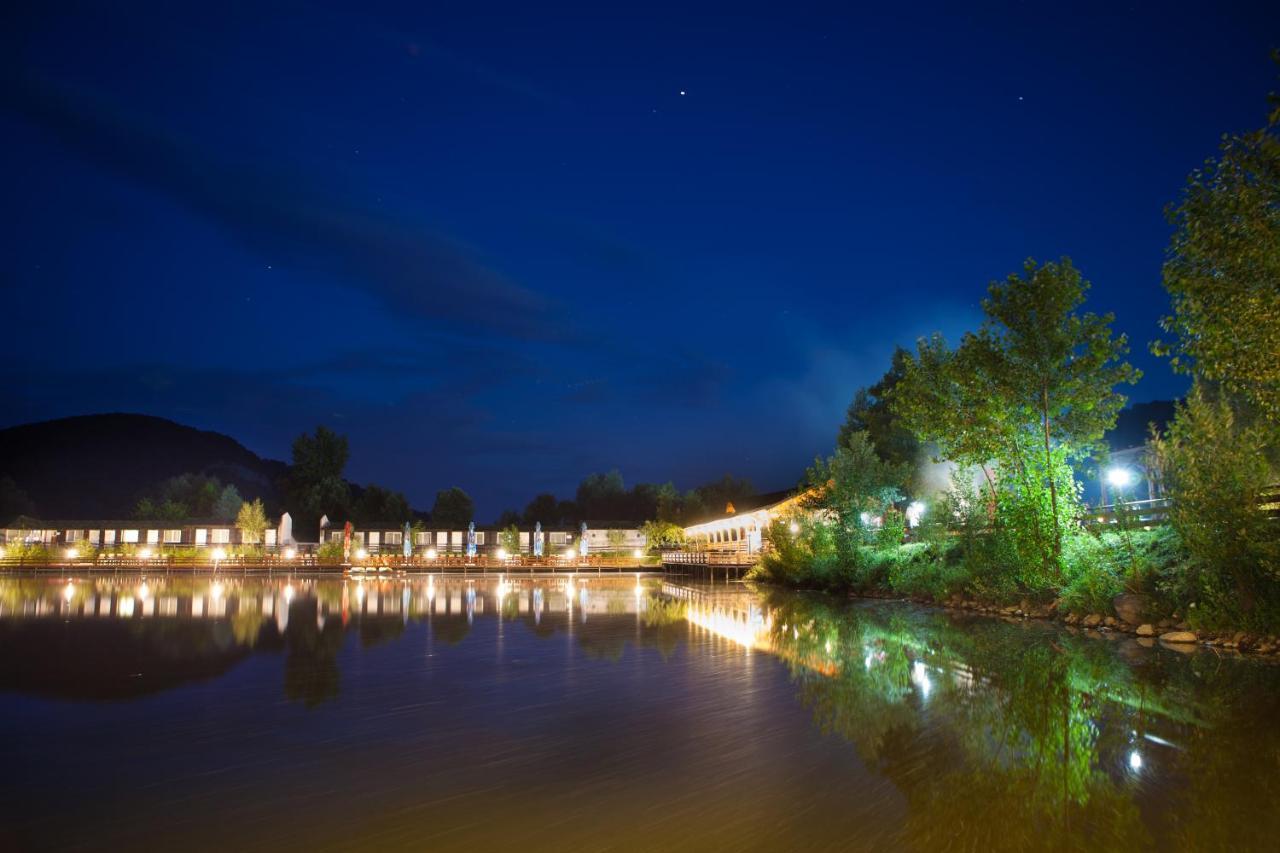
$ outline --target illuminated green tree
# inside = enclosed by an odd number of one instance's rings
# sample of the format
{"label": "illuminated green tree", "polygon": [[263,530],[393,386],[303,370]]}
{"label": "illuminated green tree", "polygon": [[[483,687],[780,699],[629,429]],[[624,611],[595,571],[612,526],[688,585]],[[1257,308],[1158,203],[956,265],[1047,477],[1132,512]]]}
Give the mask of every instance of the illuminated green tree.
{"label": "illuminated green tree", "polygon": [[[1167,251],[1162,275],[1172,303],[1172,314],[1161,319],[1161,326],[1173,339],[1155,344],[1156,352],[1171,355],[1173,368],[1218,382],[1256,405],[1273,423],[1280,424],[1280,134],[1280,102],[1273,99],[1275,107],[1267,126],[1252,133],[1224,135],[1218,154],[1190,175],[1180,203],[1167,211],[1175,231]],[[1272,56],[1280,64],[1280,51]]]}
{"label": "illuminated green tree", "polygon": [[252,502],[244,502],[236,518],[236,526],[242,533],[242,540],[248,544],[262,544],[265,530],[270,526],[265,514],[264,506],[260,499],[256,499]]}

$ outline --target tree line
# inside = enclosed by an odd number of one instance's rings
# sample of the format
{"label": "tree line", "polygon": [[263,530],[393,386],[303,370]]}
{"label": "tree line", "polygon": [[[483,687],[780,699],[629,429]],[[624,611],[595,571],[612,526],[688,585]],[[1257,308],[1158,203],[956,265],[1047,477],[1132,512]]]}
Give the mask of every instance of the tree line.
{"label": "tree line", "polygon": [[[1167,524],[1147,525],[1122,490],[1114,522],[1101,529],[1085,526],[1081,474],[1105,470],[1109,450],[1102,440],[1127,400],[1121,391],[1142,375],[1127,360],[1129,341],[1112,330],[1113,315],[1085,310],[1090,286],[1069,257],[1041,264],[1033,260],[987,288],[981,325],[952,344],[936,333],[894,353],[889,369],[878,382],[855,393],[831,456],[816,460],[804,479],[812,514],[774,524],[761,575],[799,585],[886,590],[942,598],[964,594],[1001,601],[1031,596],[1080,611],[1109,611],[1114,595],[1141,595],[1151,609],[1204,625],[1280,626],[1280,498],[1274,492],[1280,477],[1280,105],[1274,97],[1266,126],[1249,133],[1224,136],[1217,155],[1191,174],[1180,199],[1165,210],[1173,230],[1161,275],[1172,304],[1161,325],[1168,338],[1149,345],[1192,381],[1167,430],[1152,429],[1144,460],[1173,500]],[[908,515],[917,523],[904,545]]]}

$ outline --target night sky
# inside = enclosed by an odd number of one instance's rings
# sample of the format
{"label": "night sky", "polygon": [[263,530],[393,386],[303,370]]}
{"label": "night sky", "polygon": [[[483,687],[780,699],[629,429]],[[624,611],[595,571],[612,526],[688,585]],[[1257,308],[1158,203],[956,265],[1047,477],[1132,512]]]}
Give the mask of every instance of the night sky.
{"label": "night sky", "polygon": [[885,371],[893,346],[938,329],[952,339],[977,324],[986,283],[1020,267],[1022,259],[1070,256],[1094,284],[1090,308],[1113,311],[1147,377],[1130,394],[1137,401],[1178,396],[1186,385],[1146,351],[1167,302],[1158,274],[1169,231],[1161,210],[1224,133],[1261,126],[1277,76],[1266,51],[1280,41],[1280,4],[998,4],[976,13],[926,3],[844,4],[491,4],[472,2],[327,4],[35,3],[4,16],[2,97],[5,348],[0,425],[100,411],[144,412],[227,433],[264,455],[287,460],[291,437],[322,422],[351,437],[350,479],[398,488],[425,509],[437,489],[458,484],[475,496],[482,519],[547,489],[568,497],[585,473],[618,467],[628,482],[673,480],[685,488],[732,471],[768,490],[792,485],[815,453],[828,452],[851,393]]}

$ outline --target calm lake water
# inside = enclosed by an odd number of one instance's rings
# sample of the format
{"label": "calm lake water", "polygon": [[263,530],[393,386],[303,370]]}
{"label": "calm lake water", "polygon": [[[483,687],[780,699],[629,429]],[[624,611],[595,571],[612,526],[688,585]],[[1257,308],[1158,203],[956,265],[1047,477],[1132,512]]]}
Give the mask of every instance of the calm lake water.
{"label": "calm lake water", "polygon": [[1132,638],[1096,639],[1041,623],[1016,623],[913,607],[647,578],[401,579],[118,577],[0,577],[0,706],[5,774],[0,799],[0,849],[295,850],[352,849],[680,850],[957,849],[1278,849],[1280,834],[1280,667],[1268,663],[1160,648]]}

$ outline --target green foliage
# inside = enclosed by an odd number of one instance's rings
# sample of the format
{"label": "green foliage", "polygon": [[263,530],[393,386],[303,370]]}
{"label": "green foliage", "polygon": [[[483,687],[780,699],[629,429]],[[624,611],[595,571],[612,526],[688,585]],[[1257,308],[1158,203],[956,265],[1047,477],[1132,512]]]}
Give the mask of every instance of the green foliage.
{"label": "green foliage", "polygon": [[520,524],[521,518],[519,513],[511,509],[506,509],[498,517],[496,523],[497,527],[505,527]]}
{"label": "green foliage", "polygon": [[319,425],[314,435],[302,434],[295,439],[292,446],[292,465],[290,471],[290,485],[294,500],[300,510],[317,517],[324,513],[337,517],[344,515],[350,504],[350,489],[342,475],[349,458],[349,448],[347,438]]}
{"label": "green foliage", "polygon": [[906,484],[907,492],[913,494],[919,489],[914,477],[921,450],[919,441],[890,405],[890,396],[905,374],[911,355],[905,350],[897,346],[893,355],[890,368],[879,381],[867,388],[859,388],[846,412],[846,418],[837,435],[836,447],[845,447],[853,433],[865,432],[881,461],[902,467],[910,473]]}
{"label": "green foliage", "polygon": [[317,549],[317,556],[320,561],[338,561],[342,559],[343,555],[343,543],[339,540],[332,540],[321,543]]}
{"label": "green foliage", "polygon": [[451,529],[455,530],[465,528],[474,518],[475,509],[473,500],[461,488],[454,487],[437,492],[431,515],[433,526],[442,529]]}
{"label": "green foliage", "polygon": [[1273,422],[1280,425],[1280,138],[1276,112],[1266,128],[1247,134],[1224,136],[1216,159],[1211,159],[1190,175],[1180,203],[1167,212],[1175,228],[1163,269],[1164,284],[1170,295],[1173,313],[1160,321],[1173,340],[1153,346],[1158,353],[1171,355],[1173,368],[1221,383],[1230,391],[1244,396]]}
{"label": "green foliage", "polygon": [[539,522],[545,525],[559,525],[571,523],[568,519],[563,518],[559,509],[559,503],[554,494],[544,493],[538,495],[526,505],[522,515],[523,524],[531,526]]}
{"label": "green foliage", "polygon": [[403,493],[386,489],[376,485],[370,485],[364,488],[351,511],[351,520],[356,524],[364,526],[379,524],[391,524],[400,525],[411,519],[412,511],[406,498]]}
{"label": "green foliage", "polygon": [[644,523],[640,528],[640,533],[644,538],[649,549],[669,547],[678,547],[685,542],[684,529],[678,525],[669,521],[653,520]]}
{"label": "green foliage", "polygon": [[245,545],[262,545],[265,531],[270,525],[266,517],[263,504],[260,499],[256,499],[252,502],[244,502],[237,515],[235,524],[237,528],[241,530]]}
{"label": "green foliage", "polygon": [[498,540],[500,547],[504,549],[508,555],[517,556],[521,553],[520,542],[519,529],[517,525],[513,523],[498,532]]}
{"label": "green foliage", "polygon": [[1187,592],[1200,606],[1201,619],[1237,625],[1280,625],[1280,524],[1269,518],[1261,503],[1278,472],[1267,462],[1271,431],[1261,424],[1243,423],[1224,396],[1214,396],[1198,382],[1178,410],[1167,437],[1153,441],[1166,468],[1163,474],[1172,501],[1170,520],[1193,560],[1187,580]]}

